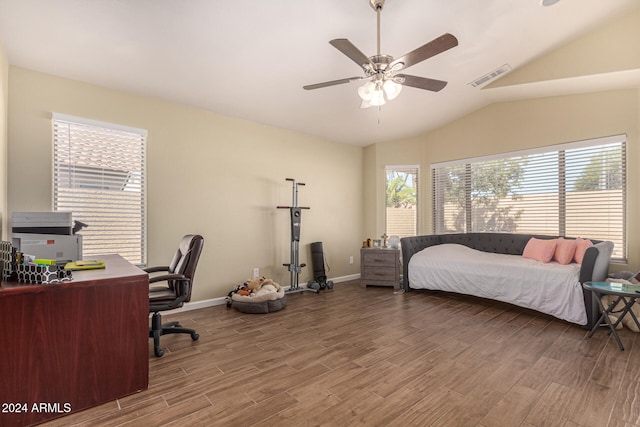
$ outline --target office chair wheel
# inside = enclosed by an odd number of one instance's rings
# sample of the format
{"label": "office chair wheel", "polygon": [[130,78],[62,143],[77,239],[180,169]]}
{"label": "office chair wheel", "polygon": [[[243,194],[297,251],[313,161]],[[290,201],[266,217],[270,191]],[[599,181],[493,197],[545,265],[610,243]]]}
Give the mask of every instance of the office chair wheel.
{"label": "office chair wheel", "polygon": [[154,351],[156,357],[162,357],[164,354],[164,350],[163,350],[159,348],[155,348]]}
{"label": "office chair wheel", "polygon": [[199,338],[199,334],[197,333],[193,333],[192,332],[191,337],[193,341],[197,341]]}

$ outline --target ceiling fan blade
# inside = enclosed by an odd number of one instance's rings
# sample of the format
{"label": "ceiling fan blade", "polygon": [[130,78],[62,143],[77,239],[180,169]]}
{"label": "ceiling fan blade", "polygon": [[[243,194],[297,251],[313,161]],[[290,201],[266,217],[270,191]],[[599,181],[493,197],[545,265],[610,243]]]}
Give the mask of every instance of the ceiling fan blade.
{"label": "ceiling fan blade", "polygon": [[311,90],[330,86],[348,83],[352,81],[360,80],[366,77],[350,77],[352,78],[348,78],[336,80],[320,83],[309,85],[303,86],[303,89],[307,90]]}
{"label": "ceiling fan blade", "polygon": [[388,68],[392,68],[398,64],[404,64],[397,69],[405,69],[427,59],[454,47],[458,45],[458,41],[456,37],[448,33],[446,33],[441,36],[406,54],[390,63]]}
{"label": "ceiling fan blade", "polygon": [[332,39],[329,43],[348,57],[357,64],[364,69],[365,64],[373,65],[369,58],[347,39]]}
{"label": "ceiling fan blade", "polygon": [[443,89],[447,84],[447,82],[439,80],[421,77],[410,75],[400,74],[394,75],[394,81],[403,85],[431,91],[437,92]]}

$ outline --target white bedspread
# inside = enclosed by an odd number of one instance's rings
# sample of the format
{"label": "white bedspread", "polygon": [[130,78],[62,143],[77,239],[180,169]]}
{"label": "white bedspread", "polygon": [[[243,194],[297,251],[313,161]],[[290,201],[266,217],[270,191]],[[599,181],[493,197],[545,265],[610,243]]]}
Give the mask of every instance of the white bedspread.
{"label": "white bedspread", "polygon": [[501,301],[536,310],[584,326],[587,322],[582,288],[579,282],[580,264],[561,265],[555,262],[545,263],[515,255],[488,253],[457,244],[442,244],[429,247],[413,255],[409,262],[409,282],[411,288],[437,290],[467,294]]}

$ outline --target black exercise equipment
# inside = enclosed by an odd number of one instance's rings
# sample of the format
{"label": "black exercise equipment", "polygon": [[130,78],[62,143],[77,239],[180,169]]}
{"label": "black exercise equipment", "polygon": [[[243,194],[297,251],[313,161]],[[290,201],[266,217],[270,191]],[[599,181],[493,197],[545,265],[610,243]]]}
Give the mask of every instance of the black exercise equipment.
{"label": "black exercise equipment", "polygon": [[302,210],[311,208],[307,207],[298,207],[298,186],[304,186],[304,183],[297,182],[292,178],[286,178],[286,181],[292,181],[292,206],[277,206],[278,209],[289,209],[291,221],[291,249],[290,254],[291,258],[291,262],[282,265],[288,267],[291,282],[290,287],[286,292],[290,293],[306,291],[319,292],[319,289],[315,289],[308,287],[302,289],[299,285],[299,275],[307,264],[300,264],[299,259],[299,245]]}
{"label": "black exercise equipment", "polygon": [[311,248],[312,266],[313,268],[314,280],[309,283],[309,287],[321,289],[333,289],[333,281],[327,279],[325,268],[324,251],[322,242],[314,242],[310,244]]}

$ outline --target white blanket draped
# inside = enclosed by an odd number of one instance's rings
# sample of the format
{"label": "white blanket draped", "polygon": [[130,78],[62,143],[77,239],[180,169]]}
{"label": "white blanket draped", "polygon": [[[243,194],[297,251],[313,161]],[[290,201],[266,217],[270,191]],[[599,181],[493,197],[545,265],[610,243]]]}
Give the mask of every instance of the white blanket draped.
{"label": "white blanket draped", "polygon": [[561,265],[555,262],[545,263],[515,255],[498,254],[479,251],[459,244],[442,244],[429,247],[413,255],[409,263],[409,282],[411,288],[448,291],[497,300],[536,310],[579,325],[585,325],[587,321],[583,297],[583,293],[579,278],[580,264]]}

